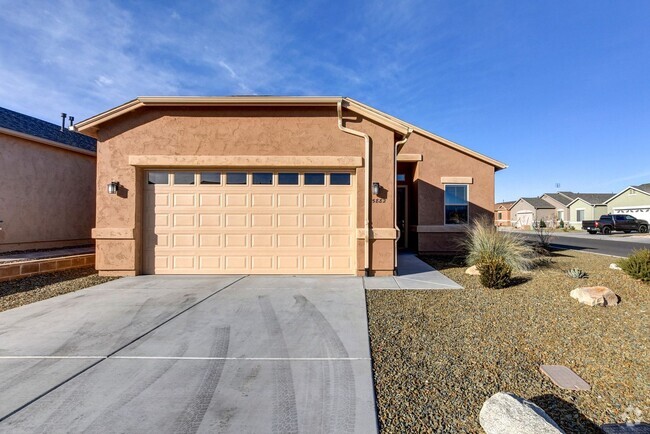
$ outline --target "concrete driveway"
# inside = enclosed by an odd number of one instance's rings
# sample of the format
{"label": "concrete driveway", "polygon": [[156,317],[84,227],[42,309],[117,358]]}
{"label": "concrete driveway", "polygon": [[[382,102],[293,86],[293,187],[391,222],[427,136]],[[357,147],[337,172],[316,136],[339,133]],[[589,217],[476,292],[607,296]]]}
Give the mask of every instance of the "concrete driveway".
{"label": "concrete driveway", "polygon": [[363,279],[353,277],[143,276],[126,278],[8,311],[0,314],[0,431],[23,432],[360,432],[377,432],[377,423],[370,358]]}

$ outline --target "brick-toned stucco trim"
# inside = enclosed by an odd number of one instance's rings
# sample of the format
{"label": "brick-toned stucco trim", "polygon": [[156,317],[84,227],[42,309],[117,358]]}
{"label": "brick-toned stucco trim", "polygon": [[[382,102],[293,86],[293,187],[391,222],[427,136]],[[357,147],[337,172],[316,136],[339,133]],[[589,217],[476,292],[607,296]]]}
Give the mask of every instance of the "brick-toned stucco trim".
{"label": "brick-toned stucco trim", "polygon": [[85,254],[72,256],[52,258],[21,262],[16,262],[3,265],[0,265],[0,282],[22,278],[40,274],[49,273],[69,269],[81,268],[94,266],[95,262],[95,254]]}

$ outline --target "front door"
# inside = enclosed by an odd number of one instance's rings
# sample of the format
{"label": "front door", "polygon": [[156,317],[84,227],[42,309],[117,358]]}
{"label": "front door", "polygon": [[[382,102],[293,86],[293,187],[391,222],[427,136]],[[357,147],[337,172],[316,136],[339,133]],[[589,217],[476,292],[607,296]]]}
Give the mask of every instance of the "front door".
{"label": "front door", "polygon": [[397,247],[402,249],[408,247],[408,197],[407,186],[397,186],[397,225],[400,230],[401,235],[397,243]]}

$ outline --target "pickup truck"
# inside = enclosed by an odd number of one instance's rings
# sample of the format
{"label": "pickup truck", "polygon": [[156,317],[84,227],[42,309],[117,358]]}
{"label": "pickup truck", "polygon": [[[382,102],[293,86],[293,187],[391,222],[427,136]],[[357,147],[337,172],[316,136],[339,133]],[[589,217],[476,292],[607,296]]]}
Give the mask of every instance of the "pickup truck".
{"label": "pickup truck", "polygon": [[648,221],[637,219],[633,216],[622,214],[609,214],[605,215],[601,215],[599,220],[582,220],[582,229],[587,230],[591,235],[599,232],[606,235],[611,234],[612,231],[622,231],[626,233],[637,231],[640,233],[648,233]]}

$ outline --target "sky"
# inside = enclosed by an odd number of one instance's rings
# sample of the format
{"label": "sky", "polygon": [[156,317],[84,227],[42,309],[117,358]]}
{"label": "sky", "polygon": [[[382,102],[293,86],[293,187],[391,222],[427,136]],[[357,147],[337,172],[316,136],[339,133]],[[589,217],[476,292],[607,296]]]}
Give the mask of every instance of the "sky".
{"label": "sky", "polygon": [[449,1],[247,1],[31,1],[0,0],[0,106],[59,124],[61,111],[82,120],[141,95],[346,95],[508,164],[509,168],[496,173],[496,200],[512,200],[558,190],[580,192],[618,192],[628,185],[650,183],[650,0]]}

